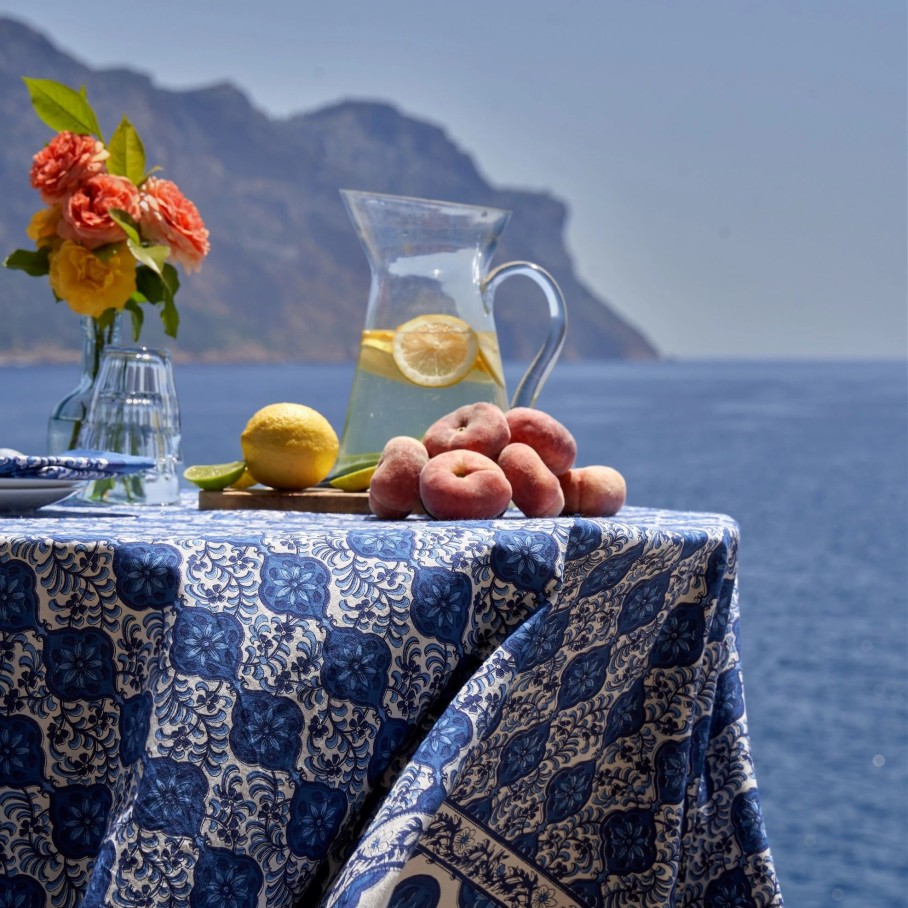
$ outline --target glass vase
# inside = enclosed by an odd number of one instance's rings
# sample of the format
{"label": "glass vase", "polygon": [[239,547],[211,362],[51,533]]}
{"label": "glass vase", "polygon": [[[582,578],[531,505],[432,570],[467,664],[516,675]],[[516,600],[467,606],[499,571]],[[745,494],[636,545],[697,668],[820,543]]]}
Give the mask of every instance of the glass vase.
{"label": "glass vase", "polygon": [[77,447],[79,433],[86,415],[94,384],[104,350],[108,346],[117,344],[120,340],[125,313],[118,313],[108,327],[101,326],[97,320],[87,316],[82,317],[82,348],[81,373],[78,385],[53,408],[48,425],[48,454],[55,455]]}

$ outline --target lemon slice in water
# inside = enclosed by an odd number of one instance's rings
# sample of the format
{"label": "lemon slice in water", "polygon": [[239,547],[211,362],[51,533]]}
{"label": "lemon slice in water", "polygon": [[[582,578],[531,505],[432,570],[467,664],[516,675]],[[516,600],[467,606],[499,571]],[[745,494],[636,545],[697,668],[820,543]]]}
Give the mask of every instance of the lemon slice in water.
{"label": "lemon slice in water", "polygon": [[479,349],[476,333],[466,322],[453,316],[437,314],[416,317],[398,327],[395,333],[392,348],[393,359],[399,370],[410,382],[425,387],[448,387],[462,380],[471,370],[476,360]]}

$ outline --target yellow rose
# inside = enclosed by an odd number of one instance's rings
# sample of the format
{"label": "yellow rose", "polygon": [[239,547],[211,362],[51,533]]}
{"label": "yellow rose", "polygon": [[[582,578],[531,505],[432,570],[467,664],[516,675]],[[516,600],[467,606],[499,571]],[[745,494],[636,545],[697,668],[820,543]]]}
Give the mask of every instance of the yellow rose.
{"label": "yellow rose", "polygon": [[36,212],[32,218],[26,230],[28,237],[33,240],[38,247],[49,244],[56,236],[57,225],[62,215],[61,207],[56,205]]}
{"label": "yellow rose", "polygon": [[77,243],[66,240],[50,256],[49,282],[55,294],[66,302],[69,307],[80,315],[99,317],[107,308],[122,309],[132,293],[136,291],[135,261],[124,242],[106,249],[102,258]]}

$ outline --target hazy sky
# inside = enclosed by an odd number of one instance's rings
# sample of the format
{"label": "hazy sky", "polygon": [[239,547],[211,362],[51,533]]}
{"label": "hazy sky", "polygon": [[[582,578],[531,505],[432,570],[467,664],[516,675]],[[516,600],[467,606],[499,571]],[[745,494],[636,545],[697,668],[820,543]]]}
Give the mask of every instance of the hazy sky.
{"label": "hazy sky", "polygon": [[442,126],[494,185],[548,190],[569,204],[568,242],[580,277],[671,357],[905,357],[908,342],[906,185],[906,9],[904,0],[397,0],[254,0],[169,0],[88,7],[65,0],[0,0],[0,11],[36,26],[66,51],[94,67],[125,64],[148,74],[163,88],[185,88],[232,80],[256,106],[276,116],[309,111],[345,98],[389,100],[406,113]]}

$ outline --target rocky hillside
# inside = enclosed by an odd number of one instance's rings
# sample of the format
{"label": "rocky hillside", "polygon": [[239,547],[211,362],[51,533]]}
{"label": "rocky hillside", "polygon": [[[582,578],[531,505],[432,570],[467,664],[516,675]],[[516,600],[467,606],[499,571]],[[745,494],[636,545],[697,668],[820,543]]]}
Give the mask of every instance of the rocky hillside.
{"label": "rocky hillside", "polygon": [[[564,244],[565,204],[550,195],[489,186],[467,154],[438,126],[404,115],[389,104],[351,101],[285,119],[271,119],[253,106],[239,89],[227,83],[196,91],[164,91],[136,71],[90,69],[60,51],[39,33],[14,20],[0,17],[0,119],[4,125],[4,141],[0,145],[0,253],[29,244],[23,232],[39,201],[27,182],[31,157],[51,135],[33,113],[21,75],[54,79],[76,87],[84,84],[107,136],[125,113],[144,137],[149,164],[156,164],[196,202],[210,230],[212,251],[200,273],[185,278],[178,299],[182,320],[178,343],[167,342],[179,357],[200,359],[341,361],[353,358],[363,320],[369,285],[368,265],[337,191],[350,188],[490,205],[514,211],[494,260],[498,263],[517,258],[537,261],[557,278],[567,298],[570,322],[564,358],[654,358],[657,354],[647,339],[621,319],[577,279]],[[63,305],[55,306],[46,282],[2,269],[0,273],[0,359],[59,356],[78,345],[76,319]],[[496,318],[506,359],[529,359],[540,344],[546,303],[533,286],[521,279],[504,283],[496,299]]]}

